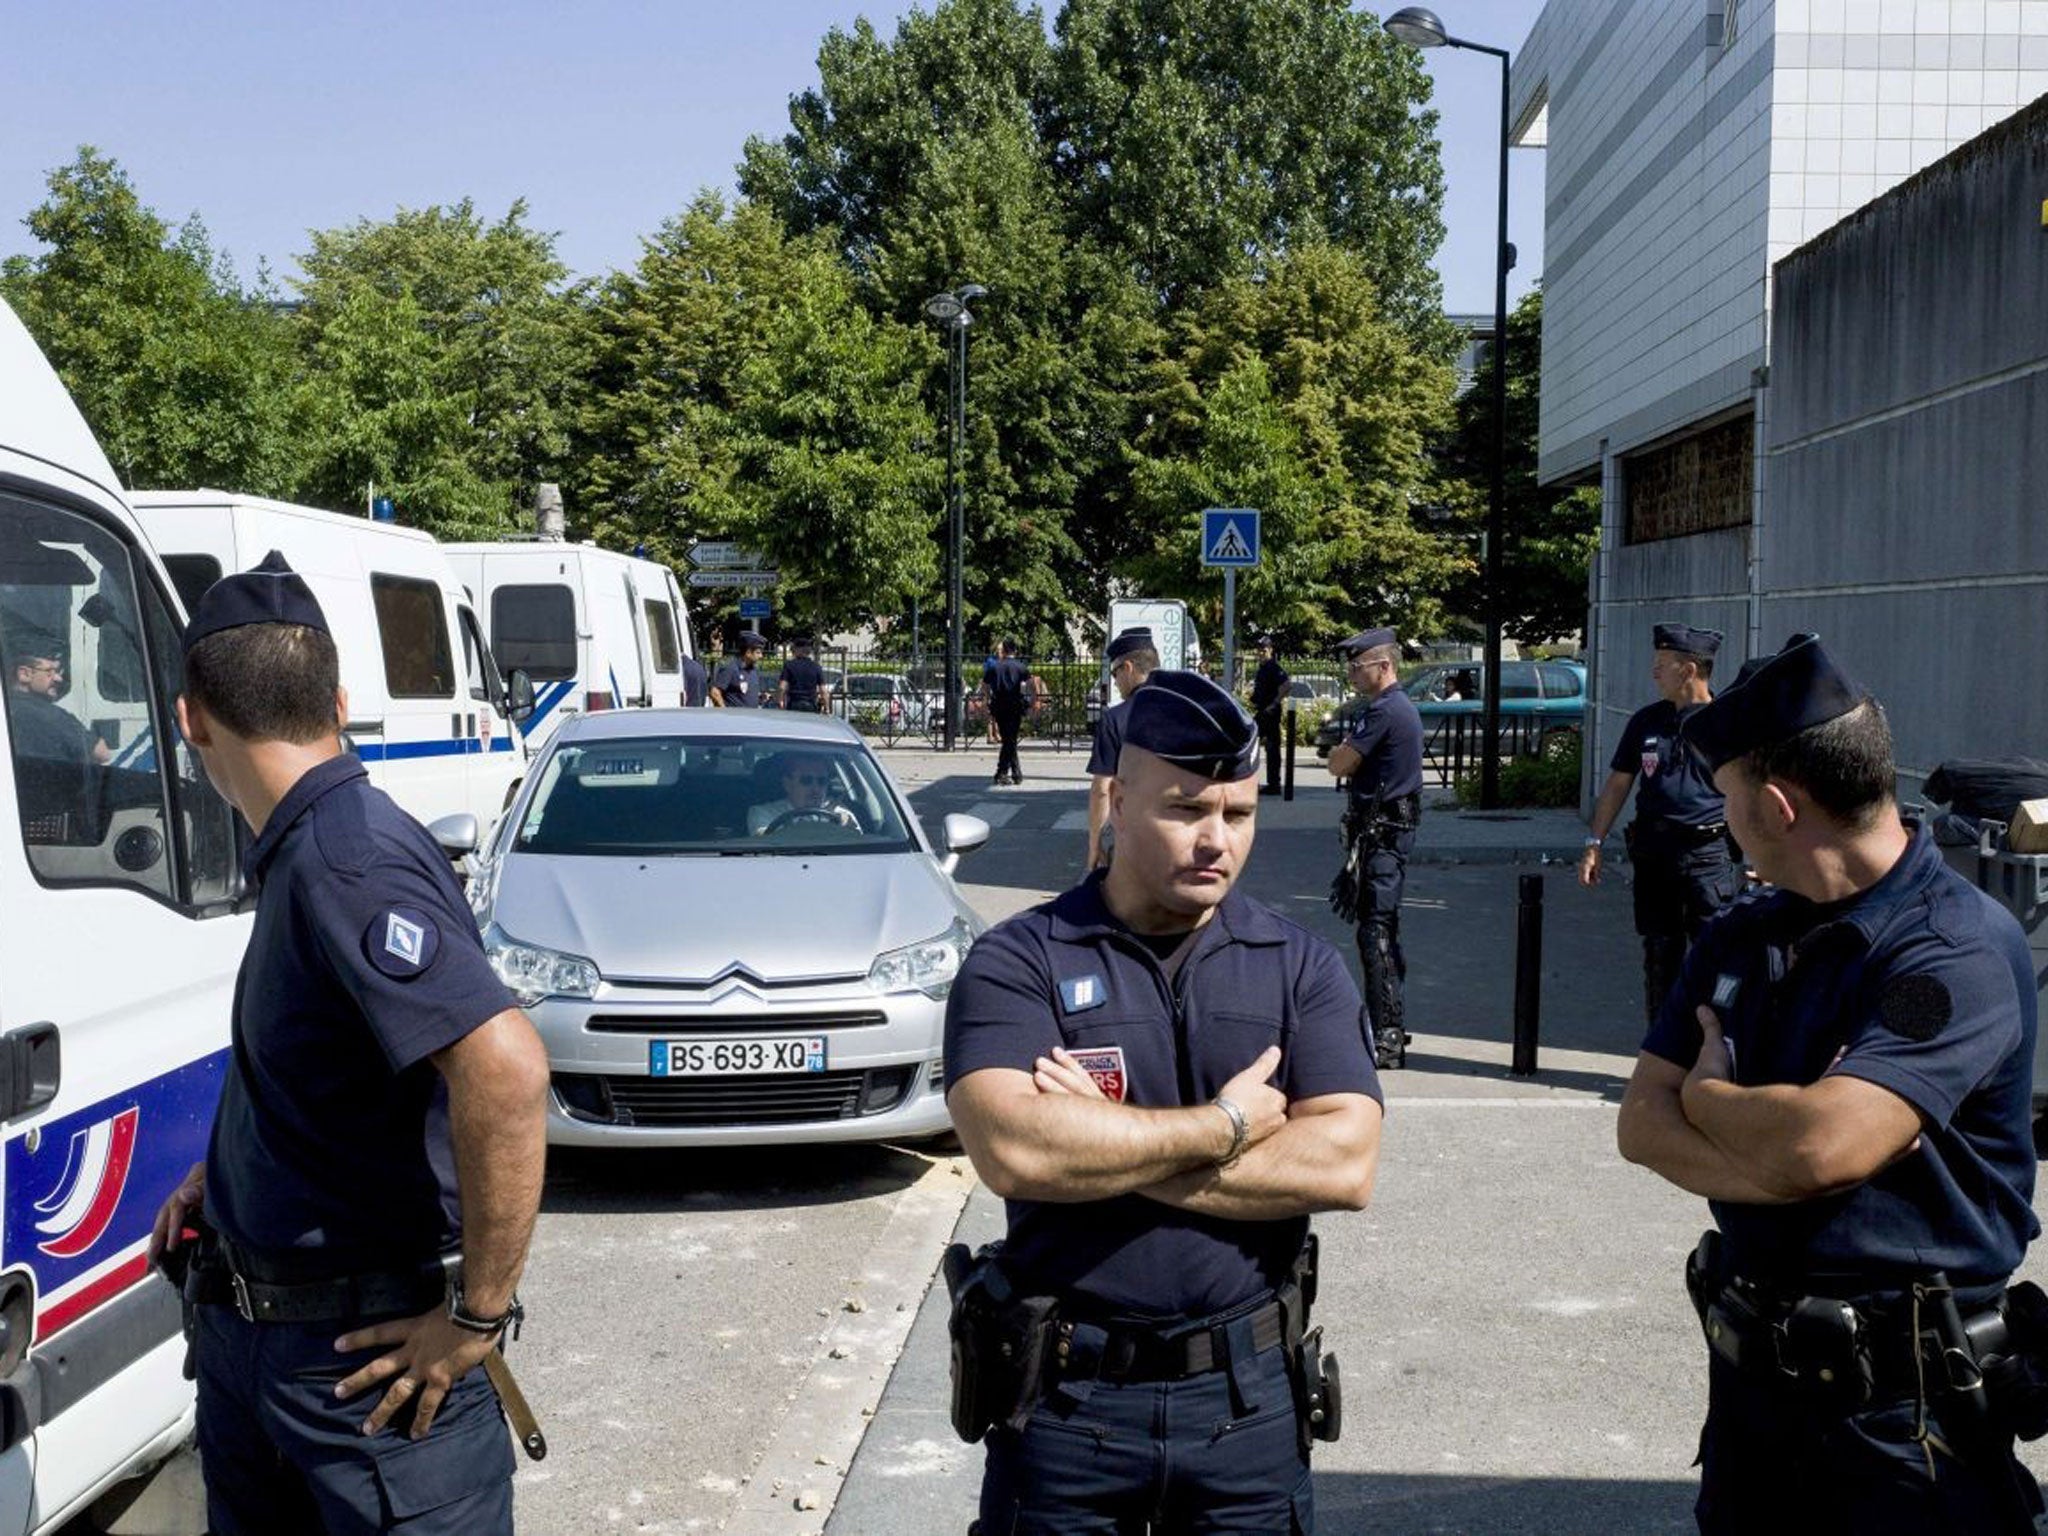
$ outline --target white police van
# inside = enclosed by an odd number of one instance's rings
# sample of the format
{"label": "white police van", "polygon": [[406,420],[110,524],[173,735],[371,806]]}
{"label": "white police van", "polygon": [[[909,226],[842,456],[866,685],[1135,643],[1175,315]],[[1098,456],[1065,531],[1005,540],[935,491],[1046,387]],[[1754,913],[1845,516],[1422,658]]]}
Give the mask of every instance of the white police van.
{"label": "white police van", "polygon": [[276,548],[307,581],[333,629],[350,706],[346,736],[377,786],[422,823],[468,811],[486,832],[507,803],[526,766],[513,709],[477,616],[440,546],[423,530],[214,490],[131,492],[130,503],[190,611],[203,591],[225,573],[249,569]]}
{"label": "white police van", "polygon": [[[181,685],[181,610],[98,445],[19,320],[0,303],[0,664],[8,694],[0,724],[0,1070],[0,1535],[53,1529],[114,1482],[161,1460],[190,1434],[193,1393],[183,1378],[178,1299],[146,1266],[145,1244],[160,1203],[204,1149],[226,1062],[233,980],[250,928],[240,906],[237,823],[175,731],[173,704]],[[14,664],[55,637],[68,651],[61,686],[48,686],[53,669]]]}
{"label": "white police van", "polygon": [[529,752],[538,750],[565,716],[616,708],[680,706],[683,702],[682,657],[694,654],[683,600],[672,572],[657,562],[588,545],[544,537],[535,539],[447,544],[443,547],[459,579],[475,599],[498,667],[507,676],[522,670],[534,687],[534,709],[524,726]]}

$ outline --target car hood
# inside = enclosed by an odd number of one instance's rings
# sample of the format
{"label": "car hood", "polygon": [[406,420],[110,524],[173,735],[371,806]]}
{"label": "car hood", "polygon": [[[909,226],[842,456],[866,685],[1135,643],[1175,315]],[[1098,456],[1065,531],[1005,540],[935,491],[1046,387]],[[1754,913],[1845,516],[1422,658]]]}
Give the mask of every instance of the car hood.
{"label": "car hood", "polygon": [[498,873],[489,920],[514,939],[587,957],[609,980],[710,980],[740,966],[766,982],[866,974],[878,953],[942,934],[956,918],[972,918],[943,873],[926,854],[718,857],[510,855]]}

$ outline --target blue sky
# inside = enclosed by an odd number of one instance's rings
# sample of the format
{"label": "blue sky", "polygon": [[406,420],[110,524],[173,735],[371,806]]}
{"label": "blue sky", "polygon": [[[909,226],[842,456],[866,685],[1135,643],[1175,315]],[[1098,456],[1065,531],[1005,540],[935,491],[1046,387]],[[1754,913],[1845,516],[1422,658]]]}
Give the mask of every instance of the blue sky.
{"label": "blue sky", "polygon": [[[864,14],[889,33],[908,6],[885,0],[599,0],[464,0],[307,4],[302,0],[92,0],[73,6],[30,0],[11,8],[0,64],[0,255],[34,247],[20,219],[43,198],[43,177],[89,142],[121,161],[147,203],[174,223],[197,211],[246,277],[262,257],[287,277],[308,231],[470,195],[493,218],[523,195],[537,227],[558,231],[560,256],[577,273],[597,274],[635,261],[640,239],[707,185],[728,187],[745,137],[784,130],[789,96],[815,83],[818,40]],[[1499,66],[1488,57],[1438,49],[1429,55],[1443,121],[1449,237],[1439,259],[1449,309],[1491,310]],[[1516,49],[1541,8],[1541,0],[1447,0],[1436,7],[1453,33]],[[1522,251],[1510,298],[1540,275],[1542,154],[1513,153],[1511,236]]]}

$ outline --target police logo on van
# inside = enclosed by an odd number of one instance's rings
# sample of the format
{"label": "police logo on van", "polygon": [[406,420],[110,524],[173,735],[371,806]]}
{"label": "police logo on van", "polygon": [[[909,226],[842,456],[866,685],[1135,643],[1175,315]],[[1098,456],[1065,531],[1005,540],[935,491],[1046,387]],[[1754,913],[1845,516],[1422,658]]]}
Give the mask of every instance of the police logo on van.
{"label": "police logo on van", "polygon": [[365,936],[365,951],[371,962],[386,975],[402,979],[419,974],[431,966],[438,949],[439,933],[431,917],[416,908],[391,908],[373,920]]}

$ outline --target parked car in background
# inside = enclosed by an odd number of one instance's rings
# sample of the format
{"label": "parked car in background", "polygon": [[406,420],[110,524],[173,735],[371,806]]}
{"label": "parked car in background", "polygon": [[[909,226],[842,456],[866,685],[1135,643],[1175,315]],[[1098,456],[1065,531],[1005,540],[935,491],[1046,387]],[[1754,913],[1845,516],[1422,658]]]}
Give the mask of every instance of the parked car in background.
{"label": "parked car in background", "polygon": [[[1503,661],[1501,711],[1504,730],[1513,730],[1540,751],[1555,736],[1579,733],[1583,723],[1586,671],[1580,663],[1568,661]],[[1414,702],[1432,738],[1441,730],[1472,729],[1458,725],[1459,717],[1477,718],[1481,714],[1484,670],[1480,663],[1467,661],[1429,664],[1405,679],[1401,685]],[[1368,701],[1354,696],[1322,722],[1316,737],[1317,756],[1326,758],[1333,747],[1352,732]]]}
{"label": "parked car in background", "polygon": [[833,686],[834,710],[859,729],[872,732],[899,733],[923,729],[929,705],[926,695],[912,687],[907,677],[899,673],[847,673],[842,685]]}
{"label": "parked car in background", "polygon": [[1333,676],[1309,674],[1291,677],[1288,689],[1288,697],[1301,704],[1340,700],[1345,697],[1345,687],[1341,680]]}
{"label": "parked car in background", "polygon": [[659,710],[575,716],[560,726],[489,847],[470,894],[492,964],[529,1012],[548,1049],[552,1072],[548,1135],[555,1144],[620,1147],[876,1140],[935,1136],[949,1129],[942,1070],[944,998],[981,925],[950,877],[959,856],[987,840],[986,822],[950,814],[934,847],[877,757],[847,724],[824,716],[752,711]]}

